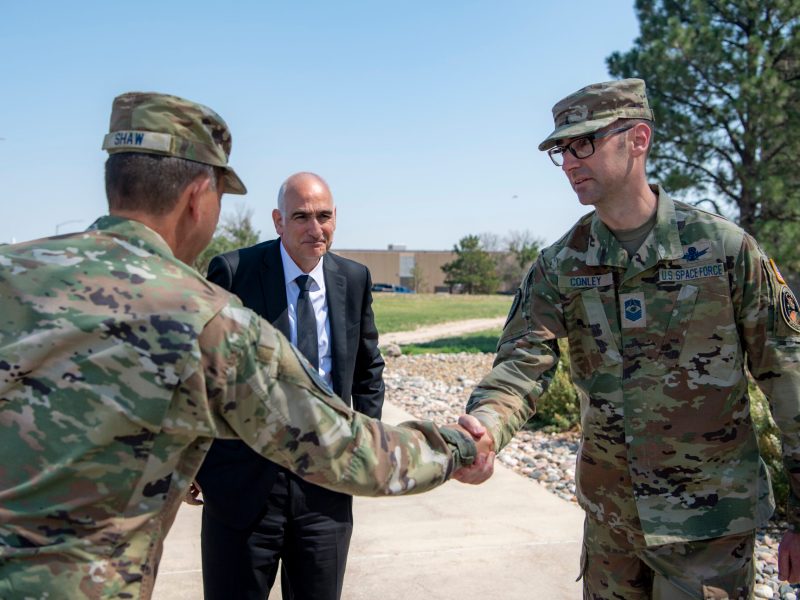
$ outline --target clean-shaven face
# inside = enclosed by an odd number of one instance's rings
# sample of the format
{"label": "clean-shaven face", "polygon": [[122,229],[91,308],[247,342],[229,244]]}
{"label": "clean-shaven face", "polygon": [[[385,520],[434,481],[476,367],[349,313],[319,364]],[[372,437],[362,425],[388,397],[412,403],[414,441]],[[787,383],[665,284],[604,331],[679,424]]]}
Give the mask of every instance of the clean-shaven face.
{"label": "clean-shaven face", "polygon": [[[595,150],[592,155],[579,160],[568,151],[564,152],[562,169],[566,175],[581,204],[589,206],[595,206],[614,194],[621,186],[623,181],[629,174],[632,167],[628,154],[625,150],[625,137],[628,132],[622,132],[608,137],[593,140]],[[571,138],[564,140],[560,140],[558,145],[565,146],[576,141],[580,143],[580,138]],[[604,128],[600,133],[609,128]]]}
{"label": "clean-shaven face", "polygon": [[300,268],[306,272],[310,271],[331,246],[335,229],[336,214],[332,196],[325,185],[317,181],[309,181],[287,190],[283,198],[284,203],[283,212],[276,209],[273,213],[275,227],[289,255]]}

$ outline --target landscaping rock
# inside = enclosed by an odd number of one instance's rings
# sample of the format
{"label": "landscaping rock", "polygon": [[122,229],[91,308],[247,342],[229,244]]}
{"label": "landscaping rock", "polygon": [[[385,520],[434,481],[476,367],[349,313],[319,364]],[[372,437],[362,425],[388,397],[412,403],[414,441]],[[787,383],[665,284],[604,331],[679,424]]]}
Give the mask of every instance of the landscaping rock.
{"label": "landscaping rock", "polygon": [[381,347],[381,352],[384,357],[398,357],[402,355],[402,351],[399,345],[395,343],[390,343]]}

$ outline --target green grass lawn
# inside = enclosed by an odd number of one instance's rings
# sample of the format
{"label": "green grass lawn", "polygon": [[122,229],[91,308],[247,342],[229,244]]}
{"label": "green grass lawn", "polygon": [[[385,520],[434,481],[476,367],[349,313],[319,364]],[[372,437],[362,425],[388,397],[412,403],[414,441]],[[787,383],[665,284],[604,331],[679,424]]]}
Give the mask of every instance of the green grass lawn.
{"label": "green grass lawn", "polygon": [[457,337],[445,338],[425,343],[402,345],[402,354],[453,353],[465,352],[470,353],[495,353],[497,342],[503,330],[498,328],[484,331],[465,334]]}
{"label": "green grass lawn", "polygon": [[479,318],[506,317],[514,296],[502,295],[465,295],[373,293],[373,307],[377,328],[380,333],[411,330],[421,326],[453,321]]}

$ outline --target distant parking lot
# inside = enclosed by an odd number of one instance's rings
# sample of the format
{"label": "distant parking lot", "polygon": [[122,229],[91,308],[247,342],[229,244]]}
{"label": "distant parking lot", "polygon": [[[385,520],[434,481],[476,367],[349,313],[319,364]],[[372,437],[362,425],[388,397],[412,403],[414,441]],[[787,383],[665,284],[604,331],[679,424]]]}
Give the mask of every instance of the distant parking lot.
{"label": "distant parking lot", "polygon": [[371,288],[373,292],[382,292],[405,293],[416,293],[409,288],[403,286],[384,283],[374,283]]}

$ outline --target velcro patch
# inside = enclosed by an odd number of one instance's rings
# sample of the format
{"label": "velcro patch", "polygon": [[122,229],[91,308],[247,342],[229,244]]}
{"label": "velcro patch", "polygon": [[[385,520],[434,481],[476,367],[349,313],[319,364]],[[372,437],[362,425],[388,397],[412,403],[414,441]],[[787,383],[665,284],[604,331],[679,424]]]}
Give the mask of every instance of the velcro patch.
{"label": "velcro patch", "polygon": [[102,150],[122,149],[143,150],[148,150],[164,152],[170,152],[172,145],[172,136],[169,134],[144,131],[129,130],[112,132],[105,136]]}
{"label": "velcro patch", "polygon": [[770,257],[769,262],[772,268],[776,278],[779,283],[786,286],[786,282],[782,276],[774,260]]}
{"label": "velcro patch", "polygon": [[712,263],[710,264],[679,268],[665,268],[659,269],[659,282],[676,282],[696,280],[701,278],[720,277],[726,273],[724,265],[720,263]]}
{"label": "velcro patch", "polygon": [[559,276],[559,288],[586,288],[601,287],[613,285],[613,273],[604,273],[606,274],[593,275]]}
{"label": "velcro patch", "polygon": [[781,313],[786,324],[793,330],[800,333],[800,307],[796,298],[788,286],[784,285],[780,291],[780,303]]}
{"label": "velcro patch", "polygon": [[635,292],[637,293],[620,294],[620,306],[621,324],[622,328],[641,328],[647,326],[646,307],[643,292]]}
{"label": "velcro patch", "polygon": [[693,262],[702,259],[708,260],[711,256],[709,254],[711,247],[710,242],[700,242],[687,246],[682,247],[684,251],[683,260]]}

